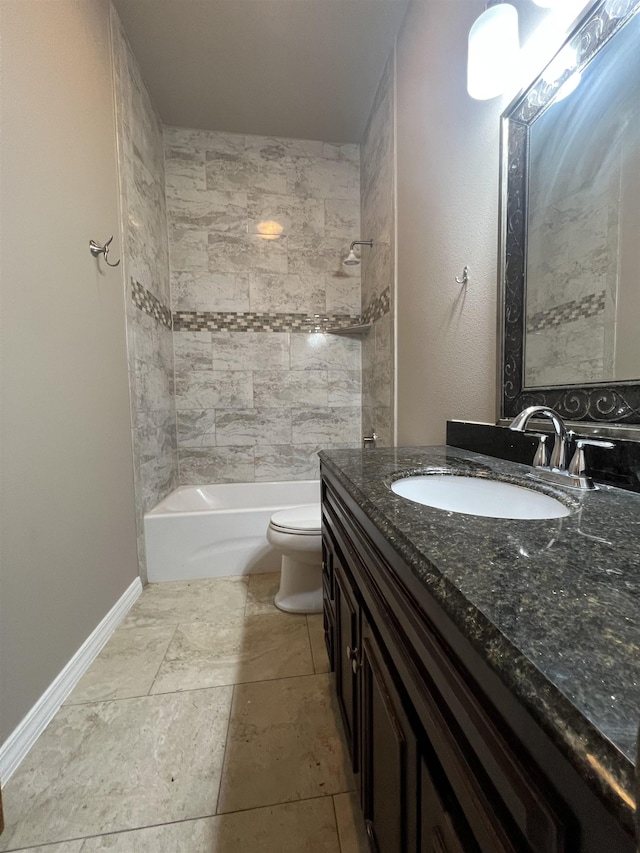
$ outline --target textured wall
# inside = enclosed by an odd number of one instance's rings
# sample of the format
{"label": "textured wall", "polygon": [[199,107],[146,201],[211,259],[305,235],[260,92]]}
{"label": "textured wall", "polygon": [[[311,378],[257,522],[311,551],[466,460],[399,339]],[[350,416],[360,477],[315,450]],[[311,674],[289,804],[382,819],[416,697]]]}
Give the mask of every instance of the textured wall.
{"label": "textured wall", "polygon": [[145,577],[143,515],[178,484],[175,414],[173,391],[173,350],[171,326],[168,245],[164,183],[164,157],[162,128],[116,14],[112,7],[111,13],[116,95],[116,121],[118,138],[124,271],[127,283],[126,308],[134,461],[138,547],[141,576]]}
{"label": "textured wall", "polygon": [[[117,171],[108,0],[62,0],[44,4],[38,0],[0,3],[2,105],[2,143],[0,152],[1,330],[0,383],[1,417],[0,538],[2,545],[2,588],[0,598],[0,744],[13,731],[137,576],[137,566],[122,269],[106,269],[89,254],[88,239],[104,240],[114,231],[114,256],[119,254]],[[3,774],[11,753],[3,753]]]}
{"label": "textured wall", "polygon": [[[180,479],[182,483],[300,479],[318,476],[317,451],[325,447],[360,444],[360,341],[308,332],[309,327],[349,323],[360,314],[360,270],[341,265],[350,241],[359,237],[359,151],[357,145],[331,145],[313,141],[267,138],[165,127],[166,186],[174,320],[175,373]],[[277,224],[280,234],[261,233],[265,222]]]}
{"label": "textured wall", "polygon": [[378,436],[378,446],[391,446],[394,442],[394,415],[393,402],[394,390],[393,345],[395,200],[394,101],[394,60],[393,53],[388,61],[376,95],[361,147],[361,206],[362,238],[374,240],[373,248],[362,247],[362,305],[365,318],[372,314],[372,328],[363,339],[362,354],[362,425],[365,435],[375,430]]}
{"label": "textured wall", "polygon": [[[398,444],[444,444],[447,418],[495,421],[495,387],[499,142],[499,116],[505,105],[500,98],[485,102],[473,101],[466,93],[466,45],[469,29],[484,7],[481,2],[439,0],[433,3],[412,3],[397,45],[397,179],[398,183],[397,318]],[[471,277],[466,291],[454,282],[468,263]]]}

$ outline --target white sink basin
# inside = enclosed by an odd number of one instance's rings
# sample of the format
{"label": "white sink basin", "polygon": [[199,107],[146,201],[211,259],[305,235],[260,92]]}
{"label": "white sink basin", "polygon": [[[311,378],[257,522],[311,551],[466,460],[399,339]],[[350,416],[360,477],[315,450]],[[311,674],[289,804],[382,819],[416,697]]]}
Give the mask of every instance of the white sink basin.
{"label": "white sink basin", "polygon": [[569,510],[559,501],[545,494],[518,485],[490,479],[442,474],[428,474],[407,477],[391,483],[391,491],[408,500],[440,509],[479,516],[509,519],[548,519],[569,516]]}

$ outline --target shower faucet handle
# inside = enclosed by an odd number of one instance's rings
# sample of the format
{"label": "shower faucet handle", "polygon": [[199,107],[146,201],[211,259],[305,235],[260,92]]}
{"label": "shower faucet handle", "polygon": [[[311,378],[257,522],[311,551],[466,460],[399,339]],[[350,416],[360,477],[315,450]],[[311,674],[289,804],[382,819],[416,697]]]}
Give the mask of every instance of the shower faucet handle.
{"label": "shower faucet handle", "polygon": [[371,435],[367,435],[363,436],[363,449],[375,449],[378,437],[374,429]]}

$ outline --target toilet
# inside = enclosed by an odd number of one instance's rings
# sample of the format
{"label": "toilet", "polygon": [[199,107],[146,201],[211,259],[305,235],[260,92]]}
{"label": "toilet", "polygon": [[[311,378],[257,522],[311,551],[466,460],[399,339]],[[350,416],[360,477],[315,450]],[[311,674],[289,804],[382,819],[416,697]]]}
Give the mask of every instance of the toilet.
{"label": "toilet", "polygon": [[280,587],[275,599],[275,604],[280,610],[291,613],[322,613],[322,568],[321,505],[318,503],[279,510],[272,515],[267,532],[267,540],[282,555]]}

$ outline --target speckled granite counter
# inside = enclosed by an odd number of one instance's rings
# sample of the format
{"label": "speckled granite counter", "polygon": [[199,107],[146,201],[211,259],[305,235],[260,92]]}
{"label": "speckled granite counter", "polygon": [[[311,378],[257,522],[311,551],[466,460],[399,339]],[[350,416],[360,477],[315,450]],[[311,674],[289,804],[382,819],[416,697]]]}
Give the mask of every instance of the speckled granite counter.
{"label": "speckled granite counter", "polygon": [[[322,466],[329,469],[484,658],[580,773],[630,828],[634,821],[636,743],[640,718],[640,495],[604,486],[591,493],[536,485],[525,466],[450,447],[430,447],[366,451],[342,450],[321,452]],[[558,497],[570,507],[571,515],[561,519],[528,521],[485,518],[438,510],[409,501],[394,494],[387,484],[399,476],[442,468],[454,473],[488,475],[513,482],[523,482]]]}

